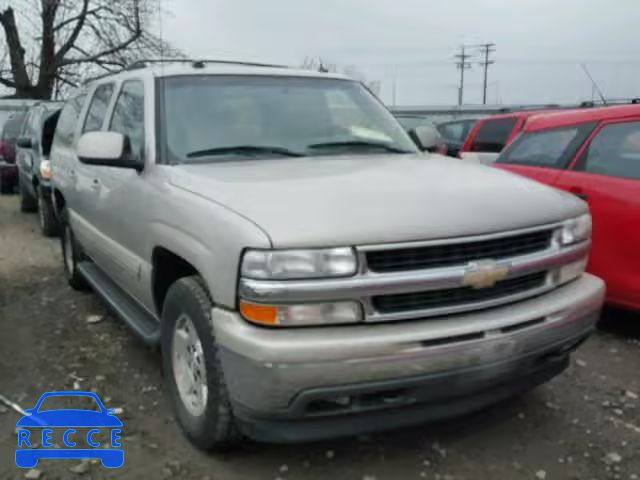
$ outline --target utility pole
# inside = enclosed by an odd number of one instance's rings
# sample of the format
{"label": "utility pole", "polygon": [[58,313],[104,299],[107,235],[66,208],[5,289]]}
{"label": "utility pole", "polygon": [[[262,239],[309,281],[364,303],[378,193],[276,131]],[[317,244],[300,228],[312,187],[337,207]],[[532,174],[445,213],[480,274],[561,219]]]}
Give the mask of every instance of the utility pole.
{"label": "utility pole", "polygon": [[490,59],[489,57],[491,53],[495,52],[495,43],[487,43],[479,45],[480,49],[484,52],[484,61],[479,63],[480,65],[484,67],[483,97],[483,105],[485,105],[487,100],[488,72],[489,65],[495,64],[495,61]]}
{"label": "utility pole", "polygon": [[458,105],[463,105],[464,85],[464,74],[465,70],[471,68],[471,63],[467,62],[467,59],[471,58],[471,54],[466,54],[465,51],[466,47],[464,45],[460,47],[462,52],[454,57],[457,59],[456,65],[460,72],[460,83],[458,91]]}

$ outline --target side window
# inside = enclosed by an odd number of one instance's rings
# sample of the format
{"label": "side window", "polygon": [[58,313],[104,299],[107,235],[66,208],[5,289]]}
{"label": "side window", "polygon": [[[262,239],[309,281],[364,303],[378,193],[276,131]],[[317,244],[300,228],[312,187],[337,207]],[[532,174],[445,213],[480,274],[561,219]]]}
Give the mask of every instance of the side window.
{"label": "side window", "polygon": [[105,84],[97,87],[91,101],[82,132],[84,133],[101,130],[103,123],[114,89],[114,84]]}
{"label": "side window", "polygon": [[72,146],[77,125],[84,102],[86,98],[85,93],[67,102],[61,112],[55,132],[54,141],[54,145],[60,145],[68,147]]}
{"label": "side window", "polygon": [[640,121],[607,125],[599,131],[581,157],[577,169],[596,174],[629,179],[640,179]]}
{"label": "side window", "polygon": [[143,157],[145,143],[144,114],[144,86],[142,82],[135,80],[133,81],[125,81],[123,84],[115,106],[109,130],[127,135],[131,143],[131,148],[133,155],[139,158]]}
{"label": "side window", "polygon": [[476,135],[471,146],[471,151],[476,151],[493,153],[497,153],[501,152],[505,145],[508,138],[516,123],[516,118],[512,119],[504,119],[488,120],[484,121]]}
{"label": "side window", "polygon": [[462,122],[457,122],[455,123],[450,123],[444,124],[439,126],[438,129],[443,137],[450,140],[459,141],[463,140],[463,136],[465,129],[465,124]]}

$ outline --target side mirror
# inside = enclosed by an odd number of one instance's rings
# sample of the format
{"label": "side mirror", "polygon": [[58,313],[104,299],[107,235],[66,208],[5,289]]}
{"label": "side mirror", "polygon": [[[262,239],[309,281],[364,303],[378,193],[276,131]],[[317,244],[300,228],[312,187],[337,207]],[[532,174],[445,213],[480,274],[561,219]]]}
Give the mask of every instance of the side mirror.
{"label": "side mirror", "polygon": [[33,143],[31,138],[25,137],[19,137],[17,141],[17,146],[21,148],[28,149],[32,149],[33,147]]}
{"label": "side mirror", "polygon": [[434,152],[438,150],[444,142],[439,132],[435,127],[429,125],[419,126],[408,133],[421,150],[425,151]]}
{"label": "side mirror", "polygon": [[82,135],[79,140],[77,148],[77,153],[79,160],[83,163],[91,165],[125,168],[130,168],[139,171],[143,169],[144,165],[143,161],[133,157],[129,138],[125,135],[115,132],[89,132]]}

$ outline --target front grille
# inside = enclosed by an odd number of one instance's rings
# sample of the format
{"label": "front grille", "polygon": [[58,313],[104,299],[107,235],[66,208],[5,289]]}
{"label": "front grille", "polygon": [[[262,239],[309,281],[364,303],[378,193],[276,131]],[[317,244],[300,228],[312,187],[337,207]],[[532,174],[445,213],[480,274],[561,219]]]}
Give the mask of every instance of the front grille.
{"label": "front grille", "polygon": [[381,313],[394,313],[398,312],[458,306],[497,299],[539,288],[545,285],[547,273],[542,271],[532,274],[505,280],[497,283],[492,287],[481,289],[476,289],[469,287],[465,287],[401,294],[374,296],[372,300],[374,308]]}
{"label": "front grille", "polygon": [[529,254],[545,250],[550,246],[553,230],[544,230],[507,237],[486,240],[421,247],[415,247],[367,252],[366,256],[368,267],[371,271],[382,273],[464,265],[472,261],[489,259],[496,260],[516,256]]}

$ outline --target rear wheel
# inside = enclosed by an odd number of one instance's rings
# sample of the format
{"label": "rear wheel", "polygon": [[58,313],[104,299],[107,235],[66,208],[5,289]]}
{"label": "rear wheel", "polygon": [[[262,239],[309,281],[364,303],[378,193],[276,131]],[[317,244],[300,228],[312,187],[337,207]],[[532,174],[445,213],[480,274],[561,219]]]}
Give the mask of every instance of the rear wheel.
{"label": "rear wheel", "polygon": [[20,181],[18,181],[18,187],[20,199],[20,210],[25,213],[32,213],[37,211],[38,206],[37,199],[35,198],[25,189]]}
{"label": "rear wheel", "polygon": [[62,248],[63,264],[68,283],[73,289],[80,291],[87,291],[91,289],[83,276],[77,271],[77,265],[84,257],[80,248],[76,240],[67,218],[66,210],[62,212],[61,244]]}
{"label": "rear wheel", "polygon": [[54,211],[52,202],[43,195],[42,191],[39,187],[37,190],[38,194],[37,200],[38,204],[39,222],[42,234],[47,237],[54,237],[59,235],[60,225]]}
{"label": "rear wheel", "polygon": [[242,438],[236,426],[221,365],[218,356],[218,351],[211,324],[212,302],[202,280],[198,277],[187,277],[179,280],[170,287],[164,303],[162,315],[162,353],[167,391],[177,418],[184,432],[194,445],[204,450],[227,448],[239,442]]}

